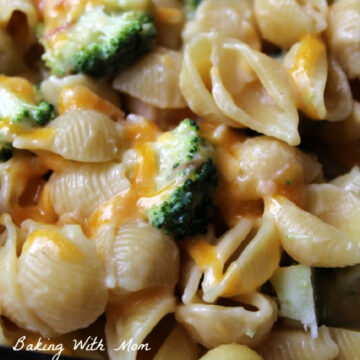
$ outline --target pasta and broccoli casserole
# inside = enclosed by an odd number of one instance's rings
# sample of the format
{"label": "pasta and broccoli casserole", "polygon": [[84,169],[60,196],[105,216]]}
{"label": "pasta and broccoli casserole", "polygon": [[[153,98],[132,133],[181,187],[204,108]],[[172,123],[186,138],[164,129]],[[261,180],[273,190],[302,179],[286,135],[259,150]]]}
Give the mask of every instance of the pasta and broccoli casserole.
{"label": "pasta and broccoli casserole", "polygon": [[0,344],[18,350],[37,350],[59,355],[116,360],[154,359],[159,360],[235,359],[252,360],[360,360],[360,91],[360,0],[0,0]]}

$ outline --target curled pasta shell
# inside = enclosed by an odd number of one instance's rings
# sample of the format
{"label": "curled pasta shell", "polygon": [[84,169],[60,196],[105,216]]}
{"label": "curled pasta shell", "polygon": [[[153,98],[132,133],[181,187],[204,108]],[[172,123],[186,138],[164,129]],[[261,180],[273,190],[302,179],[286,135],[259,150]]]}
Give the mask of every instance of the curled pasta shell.
{"label": "curled pasta shell", "polygon": [[2,314],[8,318],[21,328],[38,333],[45,337],[53,336],[56,332],[52,329],[36,315],[34,311],[27,306],[26,301],[27,294],[24,294],[18,282],[18,275],[19,271],[17,253],[21,247],[24,235],[19,230],[13,223],[11,217],[7,214],[3,214],[0,218],[0,224],[5,227],[5,231],[0,236],[0,270],[2,274],[0,277],[0,301]]}
{"label": "curled pasta shell", "polygon": [[[297,128],[298,122],[298,114],[296,110],[294,93],[288,75],[277,61],[262,53],[252,49],[244,43],[233,40],[224,43],[222,52],[218,52],[218,57],[215,61],[215,65],[210,72],[213,85],[213,96],[216,104],[223,113],[233,120],[245,126],[264,134],[283,140],[291,145],[297,145],[300,141]],[[248,67],[250,72],[256,76],[254,80],[244,84],[239,83],[239,90],[235,93],[232,87],[227,86],[224,75],[228,70],[227,59],[233,56],[238,56]]]}
{"label": "curled pasta shell", "polygon": [[90,110],[75,110],[68,111],[51,122],[44,128],[38,130],[34,130],[25,135],[21,135],[16,138],[13,143],[14,147],[21,149],[36,150],[44,150],[56,153],[66,159],[85,162],[103,162],[113,160],[119,156],[120,150],[121,129],[120,125],[111,120],[105,115],[96,111]]}
{"label": "curled pasta shell", "polygon": [[255,349],[263,356],[264,360],[296,360],[300,359],[305,360],[311,360],[315,359],[320,360],[330,360],[335,358],[339,352],[339,348],[333,340],[327,327],[323,326],[319,328],[319,336],[315,339],[311,338],[310,334],[301,329],[287,328],[277,328],[273,330],[263,344],[259,348]]}
{"label": "curled pasta shell", "polygon": [[211,288],[204,292],[203,300],[210,302],[214,302],[218,296],[232,296],[240,294],[252,293],[270,278],[278,266],[280,259],[280,243],[274,221],[269,217],[264,217],[260,228],[257,233],[241,253],[236,260],[230,263],[221,281]]}
{"label": "curled pasta shell", "polygon": [[212,54],[215,50],[216,44],[215,39],[205,35],[199,35],[186,45],[184,53],[182,66],[180,76],[180,87],[183,95],[188,105],[194,113],[209,120],[222,123],[235,127],[243,127],[241,126],[224,115],[217,107],[212,96],[212,86],[210,76],[210,71],[212,67]]}
{"label": "curled pasta shell", "polygon": [[326,0],[305,0],[300,2],[296,0],[255,0],[254,5],[255,16],[262,35],[264,38],[275,44],[285,48],[290,46],[299,40],[301,36],[305,34],[320,33],[326,29],[327,23],[326,19],[328,7]]}
{"label": "curled pasta shell", "polygon": [[107,346],[110,360],[135,360],[137,355],[137,349],[127,350],[126,344],[135,345],[142,344],[145,338],[164,316],[175,310],[175,298],[170,294],[161,290],[151,289],[125,296],[121,302],[116,304],[110,304],[106,311],[106,316],[107,320],[105,330]]}
{"label": "curled pasta shell", "polygon": [[328,71],[328,66],[326,48],[324,42],[319,36],[311,35],[307,35],[302,38],[300,42],[294,45],[286,55],[284,59],[284,65],[288,70],[294,81],[298,92],[299,108],[312,119],[325,119],[326,113],[324,98],[324,94]]}
{"label": "curled pasta shell", "polygon": [[236,40],[222,37],[216,33],[203,34],[197,35],[185,48],[184,60],[180,78],[180,87],[189,106],[196,114],[210,120],[221,122],[234,127],[248,127],[261,133],[281,139],[292,145],[298,144],[300,140],[297,128],[298,122],[298,115],[295,105],[295,98],[289,76],[283,68],[277,61],[262,53],[252,49],[246,44]]}
{"label": "curled pasta shell", "polygon": [[358,353],[360,346],[360,331],[354,331],[346,329],[336,328],[329,328],[330,332],[332,338],[339,348],[339,356],[335,359],[344,360],[350,360],[358,358]]}
{"label": "curled pasta shell", "polygon": [[103,225],[98,231],[95,237],[95,241],[99,255],[104,263],[107,273],[107,284],[109,288],[114,289],[117,293],[126,292],[132,292],[155,287],[173,289],[178,280],[179,272],[179,254],[178,249],[173,239],[167,236],[161,231],[155,228],[151,225],[141,220],[137,220],[125,224],[119,227],[109,224]]}
{"label": "curled pasta shell", "polygon": [[234,360],[232,359],[260,360],[262,359],[257,353],[246,346],[237,344],[228,344],[226,345],[221,345],[209,351],[207,354],[200,358],[200,360]]}
{"label": "curled pasta shell", "polygon": [[338,229],[344,232],[347,236],[355,241],[360,237],[360,200],[351,194],[331,184],[319,184],[321,185],[312,184],[307,187],[307,210],[314,215],[326,223],[333,225]]}
{"label": "curled pasta shell", "polygon": [[100,164],[75,164],[68,166],[63,172],[54,172],[51,176],[47,185],[49,192],[51,201],[55,210],[58,215],[71,214],[74,218],[84,219],[88,217],[100,204],[110,199],[122,191],[129,189],[130,184],[125,175],[125,167],[121,164],[109,162]]}
{"label": "curled pasta shell", "polygon": [[[253,347],[260,343],[270,331],[277,316],[277,311],[275,303],[265,296],[258,293],[249,294],[231,299],[239,302],[239,306],[224,306],[212,304],[204,304],[200,303],[185,305],[180,305],[177,309],[175,314],[178,321],[183,324],[194,339],[201,344],[208,348],[212,348],[224,344],[233,343],[237,343]],[[240,304],[249,304],[257,309],[254,311],[248,310]]]}
{"label": "curled pasta shell", "polygon": [[198,359],[197,354],[197,350],[196,343],[191,339],[189,335],[186,331],[181,325],[177,324],[165,341],[162,345],[159,350],[156,354],[153,360],[166,360],[170,359],[177,360],[194,360]]}
{"label": "curled pasta shell", "polygon": [[346,75],[340,65],[332,55],[328,56],[324,42],[318,35],[305,35],[299,43],[294,44],[284,58],[283,64],[287,68],[295,83],[298,94],[298,107],[308,116],[313,119],[318,120],[326,119],[332,121],[337,121],[345,119],[351,111],[352,101],[352,96],[350,87]]}
{"label": "curled pasta shell", "polygon": [[95,321],[105,309],[107,298],[107,293],[105,285],[105,274],[100,261],[97,256],[94,243],[85,237],[79,225],[67,225],[60,229],[54,226],[41,224],[28,220],[23,223],[22,227],[28,234],[18,261],[19,270],[18,281],[22,291],[26,295],[25,300],[26,304],[36,315],[40,319],[58,334],[66,333],[78,329],[86,327]]}
{"label": "curled pasta shell", "polygon": [[113,83],[114,88],[122,92],[130,95],[152,105],[162,108],[185,108],[186,104],[182,96],[178,83],[178,78],[180,73],[182,57],[180,52],[164,48],[159,47],[139,61],[129,69],[119,74],[115,79]]}
{"label": "curled pasta shell", "polygon": [[200,4],[196,11],[194,20],[187,22],[183,34],[183,38],[185,42],[189,42],[197,33],[215,31],[226,37],[238,39],[246,43],[255,49],[260,49],[261,45],[254,18],[251,1],[245,0],[223,0],[220,2],[217,0],[207,0]]}
{"label": "curled pasta shell", "polygon": [[268,200],[267,209],[275,218],[281,237],[281,243],[287,253],[300,263],[310,266],[329,267],[340,267],[353,265],[360,262],[360,244],[357,239],[353,239],[348,236],[342,231],[333,225],[326,223],[314,215],[301,209],[284,197],[276,197]]}
{"label": "curled pasta shell", "polygon": [[327,112],[326,119],[330,121],[339,121],[344,119],[348,117],[352,110],[352,95],[349,83],[345,73],[343,69],[333,55],[328,56],[328,77],[327,81],[324,95],[325,101],[325,105]]}
{"label": "curled pasta shell", "polygon": [[337,178],[331,181],[331,183],[337,186],[346,191],[351,193],[357,197],[360,198],[360,170],[358,166],[354,166],[352,170],[348,173]]}
{"label": "curled pasta shell", "polygon": [[356,0],[342,0],[334,3],[329,9],[327,36],[328,42],[333,53],[339,61],[350,79],[360,76],[360,3]]}

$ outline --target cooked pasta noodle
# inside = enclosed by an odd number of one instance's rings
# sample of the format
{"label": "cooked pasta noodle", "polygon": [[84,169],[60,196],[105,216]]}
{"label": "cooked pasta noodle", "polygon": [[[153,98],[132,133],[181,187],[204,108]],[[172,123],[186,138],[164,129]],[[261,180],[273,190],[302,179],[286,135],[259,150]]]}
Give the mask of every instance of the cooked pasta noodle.
{"label": "cooked pasta noodle", "polygon": [[345,329],[337,328],[329,328],[330,332],[332,338],[339,348],[339,355],[334,359],[339,360],[344,360],[357,359],[359,356],[360,336],[359,332]]}
{"label": "cooked pasta noodle", "polygon": [[131,341],[131,344],[140,344],[163,317],[167,314],[175,311],[175,298],[170,294],[161,290],[151,289],[144,292],[136,293],[123,298],[123,300],[113,305],[109,305],[106,311],[107,322],[105,330],[107,343],[109,348],[109,356],[111,360],[136,360],[137,350],[127,351],[127,348],[121,348],[121,344]]}
{"label": "cooked pasta noodle", "polygon": [[177,325],[170,334],[162,345],[157,353],[154,358],[154,360],[166,360],[170,358],[177,360],[197,360],[197,349],[195,344],[183,327],[179,325]]}
{"label": "cooked pasta noodle", "polygon": [[119,227],[113,224],[108,224],[101,226],[95,237],[95,241],[99,255],[105,265],[107,273],[107,286],[112,289],[117,293],[121,293],[132,292],[155,287],[173,289],[178,280],[178,275],[179,259],[178,250],[173,240],[165,235],[160,231],[139,219],[125,224]]}
{"label": "cooked pasta noodle", "polygon": [[246,360],[261,360],[262,358],[254,351],[245,346],[232,344],[227,345],[221,345],[210,351],[204,356],[199,360],[210,360],[214,359],[223,360],[229,360],[239,358]]}
{"label": "cooked pasta noodle", "polygon": [[246,43],[255,49],[260,49],[261,45],[254,19],[251,1],[247,0],[222,0],[221,2],[214,0],[210,0],[202,2],[196,12],[194,20],[187,23],[183,33],[183,38],[186,43],[199,33],[215,31],[226,37],[238,39]]}
{"label": "cooked pasta noodle", "polygon": [[255,14],[262,36],[266,39],[275,44],[285,48],[290,46],[300,39],[301,36],[311,32],[317,34],[325,30],[327,25],[326,19],[327,13],[327,1],[323,0],[307,0],[299,2],[295,0],[281,0],[281,3],[271,0],[255,0],[254,3]]}
{"label": "cooked pasta noodle", "polygon": [[71,110],[58,117],[50,123],[47,127],[40,129],[35,129],[27,134],[18,136],[14,142],[14,147],[21,149],[37,150],[48,151],[60,155],[66,159],[93,163],[114,160],[119,156],[120,152],[121,127],[105,115],[99,112],[91,110]]}
{"label": "cooked pasta noodle", "polygon": [[[184,61],[180,77],[180,85],[184,96],[190,108],[197,114],[206,118],[231,125],[235,122],[241,127],[245,126],[270,136],[276,137],[294,145],[299,144],[299,136],[297,131],[298,117],[295,106],[295,97],[288,77],[283,68],[274,60],[262,53],[252,49],[244,43],[232,39],[220,37],[217,33],[199,35],[185,47]],[[199,51],[202,51],[203,60],[198,61]],[[228,64],[238,65],[234,67]]]}
{"label": "cooked pasta noodle", "polygon": [[[215,304],[198,303],[194,303],[187,305],[180,305],[176,310],[176,319],[183,324],[193,338],[198,342],[208,348],[212,348],[223,344],[232,343],[237,343],[247,345],[253,347],[260,343],[270,331],[277,315],[277,311],[276,306],[272,300],[258,293],[251,294],[232,298],[235,303],[233,306],[223,306]],[[247,310],[246,305],[250,305],[252,310]]]}
{"label": "cooked pasta noodle", "polygon": [[359,26],[360,10],[360,3],[356,0],[339,0],[330,7],[327,35],[329,45],[335,56],[336,56],[350,78],[359,77],[360,75],[360,64],[359,60],[360,44]]}

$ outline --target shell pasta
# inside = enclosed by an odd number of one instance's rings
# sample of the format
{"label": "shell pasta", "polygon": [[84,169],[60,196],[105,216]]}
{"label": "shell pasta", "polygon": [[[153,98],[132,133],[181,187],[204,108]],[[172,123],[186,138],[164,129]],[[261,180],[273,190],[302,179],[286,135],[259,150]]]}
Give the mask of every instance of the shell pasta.
{"label": "shell pasta", "polygon": [[64,355],[103,360],[360,360],[360,22],[360,0],[0,0],[0,344],[7,351],[40,351],[59,359]]}

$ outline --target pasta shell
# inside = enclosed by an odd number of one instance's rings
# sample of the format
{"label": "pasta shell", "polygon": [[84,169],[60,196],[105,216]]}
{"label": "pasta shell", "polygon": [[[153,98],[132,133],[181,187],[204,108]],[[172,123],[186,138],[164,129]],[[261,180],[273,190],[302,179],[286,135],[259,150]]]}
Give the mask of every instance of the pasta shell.
{"label": "pasta shell", "polygon": [[328,58],[328,77],[326,85],[324,97],[325,97],[325,105],[327,112],[326,119],[330,121],[339,121],[344,119],[348,117],[352,110],[352,95],[349,83],[345,73],[343,69],[334,57],[331,54]]}
{"label": "pasta shell", "polygon": [[258,288],[270,278],[278,266],[280,259],[280,243],[274,221],[268,217],[264,217],[260,228],[255,236],[244,249],[236,260],[230,263],[221,281],[211,288],[204,292],[203,299],[208,302],[214,302],[218,296],[231,296],[250,293],[254,291]]}
{"label": "pasta shell", "polygon": [[18,263],[19,269],[18,282],[22,291],[26,296],[25,301],[28,307],[45,323],[58,334],[63,334],[78,329],[86,327],[95,321],[105,309],[107,298],[107,293],[105,285],[105,274],[100,261],[97,256],[94,243],[84,236],[79,225],[66,225],[61,229],[54,226],[37,223],[27,219],[21,226],[29,234],[24,244]]}
{"label": "pasta shell", "polygon": [[53,336],[56,332],[38,317],[34,311],[27,306],[26,301],[27,294],[24,294],[18,282],[18,275],[19,271],[17,253],[20,248],[23,241],[23,235],[13,223],[12,220],[8,214],[3,214],[0,218],[0,224],[5,227],[5,231],[0,236],[0,267],[2,275],[0,278],[0,302],[2,314],[12,321],[21,328],[38,333],[45,337]]}
{"label": "pasta shell", "polygon": [[315,33],[316,35],[326,29],[327,23],[326,19],[328,7],[326,0],[305,0],[300,2],[295,0],[254,0],[254,8],[255,14],[262,36],[269,41],[281,47],[287,48],[299,40],[302,35]]}
{"label": "pasta shell", "polygon": [[209,351],[207,354],[200,358],[200,360],[230,360],[237,359],[256,360],[260,360],[262,359],[257,353],[246,346],[242,345],[234,344],[228,344],[226,345],[221,345]]}
{"label": "pasta shell", "polygon": [[235,122],[224,115],[217,107],[212,96],[212,87],[210,75],[210,71],[212,67],[212,53],[217,50],[217,39],[209,35],[197,35],[190,43],[186,45],[183,60],[180,76],[180,87],[183,95],[188,105],[194,113],[206,119],[213,121],[222,123],[234,127],[242,127],[242,125]]}
{"label": "pasta shell", "polygon": [[282,139],[292,145],[298,144],[300,140],[297,128],[298,122],[298,116],[295,105],[296,100],[291,85],[289,76],[277,61],[260,52],[254,50],[244,43],[231,39],[222,37],[216,33],[203,34],[197,35],[185,48],[184,59],[180,79],[180,87],[189,106],[196,114],[207,119],[223,123],[235,127],[248,127],[259,132]]}
{"label": "pasta shell", "polygon": [[107,284],[109,288],[113,289],[117,292],[132,292],[155,287],[173,289],[178,280],[179,272],[179,252],[174,240],[167,236],[161,231],[155,228],[151,225],[140,220],[127,223],[119,227],[110,224],[101,226],[96,236],[95,241],[98,252],[105,265],[107,272]]}
{"label": "pasta shell", "polygon": [[325,44],[320,37],[312,35],[307,35],[302,38],[300,42],[294,45],[286,55],[284,59],[284,65],[288,70],[294,81],[298,92],[299,103],[298,106],[306,115],[313,119],[325,119],[326,113],[324,98],[324,94],[328,72],[328,64]]}
{"label": "pasta shell", "polygon": [[58,215],[71,214],[73,218],[83,219],[88,218],[95,209],[101,204],[121,192],[129,189],[130,183],[125,174],[125,167],[121,164],[108,162],[100,164],[76,164],[68,166],[63,172],[54,172],[51,176],[47,185],[49,192],[51,201],[55,210]]}
{"label": "pasta shell", "polygon": [[326,119],[332,121],[337,121],[345,119],[351,111],[352,103],[352,96],[349,84],[346,75],[341,67],[332,55],[327,55],[325,44],[319,36],[311,35],[307,35],[302,38],[300,42],[293,45],[285,57],[283,63],[288,70],[294,81],[298,92],[298,107],[309,117],[315,120],[321,120]]}
{"label": "pasta shell", "polygon": [[68,111],[51,122],[44,128],[40,130],[35,130],[25,135],[18,136],[14,141],[13,146],[19,149],[38,150],[44,150],[56,153],[66,159],[85,162],[103,162],[113,160],[119,156],[120,150],[121,129],[120,125],[111,120],[105,115],[96,111],[90,110],[75,110]]}
{"label": "pasta shell", "polygon": [[358,240],[354,240],[350,238],[342,231],[331,225],[324,222],[317,217],[301,209],[284,197],[269,198],[267,204],[267,209],[274,217],[280,232],[282,245],[288,254],[297,261],[308,266],[329,267],[340,267],[353,265],[360,262],[360,244]]}
{"label": "pasta shell", "polygon": [[[216,52],[216,59],[210,73],[212,84],[212,93],[215,103],[222,113],[234,121],[259,132],[283,140],[291,145],[297,145],[300,141],[298,130],[298,114],[296,110],[295,98],[288,74],[277,61],[262,53],[252,49],[247,45],[238,41],[232,40],[224,42],[221,51]],[[236,57],[242,60],[250,73],[256,77],[247,83],[238,82],[238,91],[233,92],[233,85],[229,88],[224,75],[229,70],[228,60],[232,57]]]}
{"label": "pasta shell", "polygon": [[326,223],[333,225],[338,229],[344,232],[347,236],[355,241],[360,238],[360,199],[356,198],[352,194],[340,189],[333,185],[329,184],[314,185],[314,184],[307,187],[307,210],[314,215]]}
{"label": "pasta shell", "polygon": [[114,88],[122,92],[133,96],[149,104],[162,108],[185,108],[186,104],[182,96],[178,83],[178,78],[180,73],[182,57],[180,52],[164,48],[158,47],[131,67],[117,76],[113,83]]}
{"label": "pasta shell", "polygon": [[347,329],[335,328],[329,328],[330,332],[332,338],[339,348],[339,353],[335,360],[356,360],[359,358],[360,338],[360,331],[352,331]]}
{"label": "pasta shell", "polygon": [[360,3],[356,0],[343,0],[335,2],[330,8],[328,19],[327,40],[333,53],[339,61],[350,79],[360,76]]}
{"label": "pasta shell", "polygon": [[337,186],[346,191],[351,193],[355,196],[359,198],[360,198],[360,170],[358,166],[354,166],[352,170],[348,173],[337,178],[331,181],[331,183]]}
{"label": "pasta shell", "polygon": [[259,50],[261,46],[260,39],[256,27],[251,1],[245,0],[223,0],[220,2],[216,0],[208,0],[200,4],[196,11],[194,20],[187,22],[183,34],[183,38],[185,42],[189,42],[197,33],[215,31],[226,37],[238,39],[246,43],[255,49]]}
{"label": "pasta shell", "polygon": [[159,350],[156,354],[153,360],[166,360],[170,359],[177,360],[194,360],[198,359],[197,352],[197,348],[195,343],[190,337],[185,330],[181,325],[177,324],[165,341],[161,346]]}
{"label": "pasta shell", "polygon": [[[185,305],[180,305],[177,309],[175,315],[177,320],[182,323],[193,338],[202,345],[208,348],[212,348],[224,344],[233,343],[237,343],[253,347],[261,342],[271,329],[277,316],[277,311],[275,303],[267,297],[257,293],[241,296],[231,299],[239,302],[239,306],[224,306],[212,304],[204,304],[200,303]],[[254,311],[248,310],[240,304],[249,304],[257,309]]]}
{"label": "pasta shell", "polygon": [[[146,337],[165,315],[175,310],[175,298],[167,292],[152,289],[125,296],[121,302],[117,304],[112,304],[108,306],[106,313],[107,320],[105,330],[107,346],[110,360],[135,360],[137,355],[137,350],[131,348],[131,346],[142,344]],[[130,350],[127,350],[127,344],[130,344]]]}
{"label": "pasta shell", "polygon": [[315,339],[311,338],[310,333],[307,333],[301,329],[287,328],[277,328],[272,331],[264,343],[256,349],[265,360],[318,360],[331,360],[335,358],[339,351],[338,347],[331,337],[328,328],[324,326],[319,328],[319,336]]}

